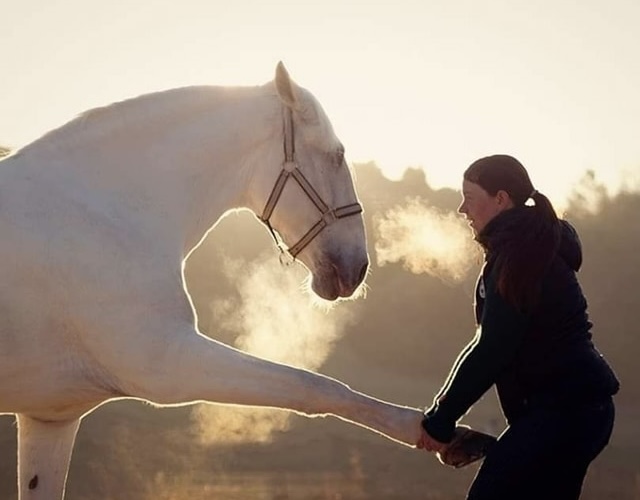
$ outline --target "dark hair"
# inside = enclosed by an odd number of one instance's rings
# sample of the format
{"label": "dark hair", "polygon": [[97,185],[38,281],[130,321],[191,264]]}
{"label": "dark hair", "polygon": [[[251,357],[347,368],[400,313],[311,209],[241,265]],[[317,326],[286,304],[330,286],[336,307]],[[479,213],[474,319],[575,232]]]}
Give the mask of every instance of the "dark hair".
{"label": "dark hair", "polygon": [[[516,238],[512,232],[500,243],[496,258],[497,283],[500,294],[507,300],[521,310],[529,310],[536,305],[539,296],[543,274],[551,262],[558,248],[560,236],[560,229],[557,215],[549,199],[535,189],[524,166],[512,156],[499,154],[482,158],[472,163],[464,173],[464,179],[478,185],[493,197],[501,190],[507,192],[516,207],[524,207],[530,197],[534,202],[534,206],[526,208],[525,227],[517,227]],[[484,230],[477,237],[478,242],[487,250],[491,243]]]}

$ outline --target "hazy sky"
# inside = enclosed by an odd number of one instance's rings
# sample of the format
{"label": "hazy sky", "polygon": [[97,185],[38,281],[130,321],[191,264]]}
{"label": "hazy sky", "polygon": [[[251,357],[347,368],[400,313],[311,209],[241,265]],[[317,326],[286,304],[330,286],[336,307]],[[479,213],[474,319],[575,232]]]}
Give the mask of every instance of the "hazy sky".
{"label": "hazy sky", "polygon": [[626,178],[637,188],[640,169],[640,4],[637,0],[404,0],[371,1],[325,0],[320,1],[204,0],[161,1],[157,0],[4,0],[2,4],[0,95],[0,144],[19,146],[88,108],[150,91],[191,84],[261,84],[272,78],[277,60],[283,60],[294,79],[314,93],[326,109],[353,162],[374,160],[394,179],[408,166],[423,167],[431,184],[457,187],[463,169],[477,157],[503,151],[519,157],[530,170],[535,185],[553,198],[562,196],[589,167],[603,180],[615,184]]}

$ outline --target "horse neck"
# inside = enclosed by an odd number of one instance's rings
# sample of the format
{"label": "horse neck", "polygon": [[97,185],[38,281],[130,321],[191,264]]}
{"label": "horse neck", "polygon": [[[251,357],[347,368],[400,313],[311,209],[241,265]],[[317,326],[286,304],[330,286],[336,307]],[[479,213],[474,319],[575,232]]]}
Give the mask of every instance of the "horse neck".
{"label": "horse neck", "polygon": [[91,187],[116,191],[118,199],[139,206],[144,199],[146,213],[155,213],[168,234],[181,233],[185,253],[197,245],[207,231],[230,209],[250,207],[249,184],[255,168],[264,168],[269,159],[282,151],[281,139],[275,137],[282,134],[280,104],[273,90],[266,84],[262,87],[239,88],[194,87],[153,94],[89,112],[73,122],[43,138],[47,147],[39,149],[43,162],[50,162],[57,154],[77,184],[79,178]]}

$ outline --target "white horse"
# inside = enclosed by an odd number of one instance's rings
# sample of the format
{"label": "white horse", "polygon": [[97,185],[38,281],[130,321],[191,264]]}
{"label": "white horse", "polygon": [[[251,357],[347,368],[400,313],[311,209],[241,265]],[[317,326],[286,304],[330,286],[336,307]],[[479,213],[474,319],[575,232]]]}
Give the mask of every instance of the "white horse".
{"label": "white horse", "polygon": [[261,359],[200,335],[183,274],[185,260],[213,226],[231,209],[249,209],[288,246],[289,253],[310,269],[313,290],[328,301],[353,295],[367,274],[368,260],[363,219],[344,151],[318,101],[306,90],[294,83],[280,62],[274,82],[254,87],[192,87],[151,94],[87,112],[0,161],[0,413],[17,415],[19,499],[63,499],[70,457],[81,419],[104,402],[130,397],[161,405],[181,405],[202,401],[288,409],[310,416],[331,415],[365,427],[412,447],[419,439],[421,410],[388,403],[355,391],[340,381],[312,372]]}

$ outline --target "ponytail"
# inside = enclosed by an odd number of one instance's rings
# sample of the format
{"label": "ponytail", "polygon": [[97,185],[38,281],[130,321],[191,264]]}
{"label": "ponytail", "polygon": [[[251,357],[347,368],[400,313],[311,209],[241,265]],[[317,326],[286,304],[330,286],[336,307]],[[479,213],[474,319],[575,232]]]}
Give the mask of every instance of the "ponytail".
{"label": "ponytail", "polygon": [[531,196],[535,205],[527,208],[526,229],[518,232],[519,238],[511,238],[505,242],[504,247],[498,256],[496,264],[498,275],[498,290],[503,297],[521,311],[530,311],[537,305],[541,291],[542,280],[558,249],[560,238],[560,224],[554,208],[549,199],[543,194],[535,190]]}
{"label": "ponytail", "polygon": [[534,201],[535,209],[541,218],[546,219],[550,223],[558,223],[558,218],[556,212],[551,202],[545,195],[534,189],[530,197]]}

